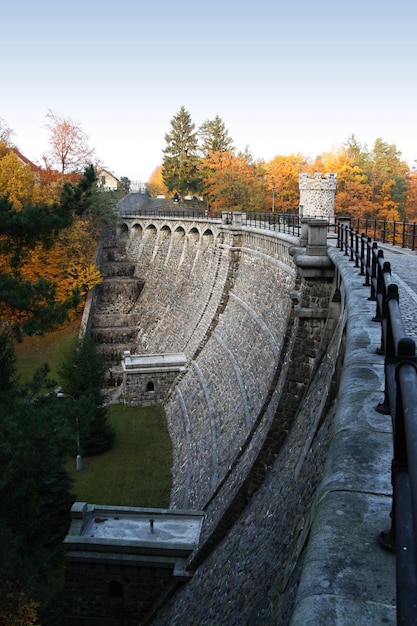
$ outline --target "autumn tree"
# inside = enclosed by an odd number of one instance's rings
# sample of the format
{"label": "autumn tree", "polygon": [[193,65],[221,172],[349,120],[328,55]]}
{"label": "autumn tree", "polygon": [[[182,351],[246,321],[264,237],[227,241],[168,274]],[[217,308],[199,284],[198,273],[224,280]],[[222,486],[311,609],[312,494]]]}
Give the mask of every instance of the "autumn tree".
{"label": "autumn tree", "polygon": [[198,134],[201,140],[201,150],[203,157],[207,157],[216,152],[234,152],[233,141],[222,119],[218,115],[212,120],[205,120],[199,129]]}
{"label": "autumn tree", "polygon": [[411,169],[407,174],[407,190],[405,206],[405,220],[408,222],[417,222],[417,171]]}
{"label": "autumn tree", "polygon": [[256,167],[248,163],[244,157],[239,157],[230,152],[215,152],[204,160],[204,194],[208,200],[211,210],[218,211],[225,210],[236,211],[240,210],[249,211],[259,211],[263,209],[265,193],[263,182],[257,175]]}
{"label": "autumn tree", "polygon": [[79,306],[73,309],[74,314],[79,313],[79,308],[84,306],[85,296],[96,285],[102,282],[102,276],[94,261],[92,243],[98,240],[99,230],[89,215],[75,219],[73,224],[58,233],[52,248],[46,248],[40,243],[27,254],[22,264],[21,271],[22,277],[33,282],[39,274],[46,280],[53,282],[56,286],[56,299],[60,304],[71,300],[75,289],[80,295]]}
{"label": "autumn tree", "polygon": [[55,567],[62,567],[62,544],[70,519],[69,513],[73,498],[70,494],[70,481],[63,464],[62,454],[66,447],[67,431],[62,422],[55,393],[45,393],[45,389],[51,391],[53,382],[48,380],[48,367],[41,368],[27,385],[20,384],[17,376],[11,329],[19,332],[34,333],[43,332],[60,323],[77,297],[73,293],[63,304],[56,301],[56,286],[53,281],[43,279],[41,271],[32,281],[22,276],[22,267],[28,254],[39,244],[49,249],[61,230],[70,227],[75,218],[85,214],[90,205],[91,190],[95,185],[94,169],[89,168],[76,186],[64,185],[59,203],[45,204],[25,204],[18,210],[6,196],[0,199],[0,429],[0,459],[2,470],[0,485],[0,553],[0,614],[2,623],[17,623],[16,616],[25,615],[27,624],[36,617],[38,602],[40,622],[46,626],[62,623],[61,616],[56,613],[57,602],[51,600],[52,587],[55,587]]}
{"label": "autumn tree", "polygon": [[39,245],[50,250],[59,232],[73,224],[75,218],[86,211],[90,204],[91,188],[95,183],[95,176],[93,168],[88,168],[77,186],[65,185],[62,192],[60,202],[51,204],[25,204],[18,210],[7,196],[0,199],[0,324],[12,326],[18,331],[30,334],[36,331],[45,330],[51,326],[58,325],[66,318],[68,311],[79,299],[79,294],[75,291],[63,302],[58,301],[56,296],[57,288],[56,284],[38,274],[34,280],[28,280],[22,274],[22,267],[29,253]]}
{"label": "autumn tree", "polygon": [[362,151],[359,144],[354,136],[344,145],[335,152],[320,154],[310,166],[310,172],[318,171],[335,173],[337,177],[337,189],[335,197],[335,214],[360,218],[369,218],[375,215],[375,205],[372,195],[372,187],[370,183],[369,176],[364,169],[369,157],[368,153]]}
{"label": "autumn tree", "polygon": [[0,197],[7,195],[9,200],[16,209],[21,209],[24,204],[36,202],[40,199],[41,194],[39,186],[36,181],[34,175],[29,166],[21,161],[13,150],[4,142],[0,144]]}
{"label": "autumn tree", "polygon": [[282,212],[291,212],[298,211],[299,201],[299,174],[305,163],[304,157],[300,155],[281,156],[277,155],[271,161],[266,164],[265,180],[267,193],[266,200],[266,208],[270,209],[272,204],[272,197],[274,202],[274,210]]}
{"label": "autumn tree", "polygon": [[159,195],[167,195],[168,191],[163,179],[162,172],[162,166],[158,165],[153,171],[147,183],[147,191],[151,197],[155,197]]}
{"label": "autumn tree", "polygon": [[62,117],[49,110],[46,116],[48,120],[50,151],[43,156],[47,169],[57,169],[63,174],[69,172],[81,172],[94,161],[95,149],[89,146],[89,138],[79,123],[74,122],[72,119]]}
{"label": "autumn tree", "polygon": [[371,152],[370,167],[370,177],[373,190],[373,196],[374,200],[379,206],[378,212],[381,217],[388,214],[394,215],[397,214],[397,219],[403,219],[406,196],[406,174],[408,170],[407,164],[401,160],[401,154],[397,149],[395,144],[390,144],[377,137]]}
{"label": "autumn tree", "polygon": [[163,180],[169,192],[178,192],[182,197],[188,194],[195,195],[199,191],[201,184],[201,179],[199,173],[198,141],[194,123],[193,123],[189,112],[182,106],[180,110],[171,120],[171,132],[165,135],[166,147],[163,152],[164,154],[162,168],[162,174]]}

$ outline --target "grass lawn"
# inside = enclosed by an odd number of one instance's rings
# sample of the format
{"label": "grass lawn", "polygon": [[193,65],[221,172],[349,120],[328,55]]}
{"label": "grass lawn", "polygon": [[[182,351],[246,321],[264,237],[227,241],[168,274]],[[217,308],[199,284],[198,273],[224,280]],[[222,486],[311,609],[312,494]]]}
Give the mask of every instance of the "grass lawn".
{"label": "grass lawn", "polygon": [[116,430],[116,441],[112,450],[97,456],[83,457],[83,470],[75,471],[75,459],[69,460],[66,467],[74,480],[73,490],[77,500],[97,504],[166,508],[169,506],[171,479],[170,473],[172,457],[170,440],[167,430],[165,415],[162,406],[140,407],[127,407],[120,405],[109,405],[110,420]]}
{"label": "grass lawn", "polygon": [[63,354],[67,351],[72,343],[78,337],[81,318],[78,318],[68,324],[64,329],[48,333],[47,335],[42,336],[24,337],[22,342],[15,342],[15,352],[17,359],[17,364],[21,383],[28,382],[35,371],[47,363],[51,369],[49,377],[58,380],[57,370],[60,368]]}
{"label": "grass lawn", "polygon": [[[101,504],[165,508],[169,506],[172,455],[170,438],[168,433],[164,411],[162,406],[128,408],[120,404],[109,406],[109,419],[116,430],[116,440],[112,450],[97,456],[83,458],[83,471],[75,471],[75,458],[68,461],[67,468],[74,480],[73,492],[78,500],[96,504]],[[35,370],[48,362],[50,369],[50,377],[58,381],[57,371],[60,367],[63,354],[78,336],[80,317],[60,331],[52,332],[44,336],[25,337],[22,342],[15,345],[18,372],[22,383],[30,380]]]}

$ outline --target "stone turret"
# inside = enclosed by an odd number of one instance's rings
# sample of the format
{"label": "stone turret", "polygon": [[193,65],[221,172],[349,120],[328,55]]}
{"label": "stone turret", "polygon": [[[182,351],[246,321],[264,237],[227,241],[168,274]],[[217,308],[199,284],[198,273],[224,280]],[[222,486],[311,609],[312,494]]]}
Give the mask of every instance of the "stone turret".
{"label": "stone turret", "polygon": [[332,173],[327,173],[323,178],[321,173],[315,173],[314,178],[308,173],[300,173],[299,178],[300,202],[300,217],[312,217],[327,218],[333,220],[334,216],[334,201],[337,184],[337,175]]}

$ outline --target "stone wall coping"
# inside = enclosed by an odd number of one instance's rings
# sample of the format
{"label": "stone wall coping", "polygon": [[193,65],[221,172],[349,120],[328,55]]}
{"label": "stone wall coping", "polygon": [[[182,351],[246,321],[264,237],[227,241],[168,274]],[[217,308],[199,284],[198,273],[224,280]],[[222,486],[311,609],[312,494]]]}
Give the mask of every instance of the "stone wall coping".
{"label": "stone wall coping", "polygon": [[131,554],[187,557],[198,545],[205,514],[202,510],[180,509],[176,510],[134,507],[110,506],[101,506],[78,501],[71,509],[72,521],[70,529],[64,541],[66,550],[72,553],[95,553],[123,555]]}
{"label": "stone wall coping", "polygon": [[390,526],[391,492],[390,464],[392,456],[392,437],[389,418],[376,412],[375,407],[383,397],[383,357],[375,354],[380,342],[380,327],[372,320],[376,303],[368,301],[369,289],[363,286],[363,279],[344,255],[334,246],[329,246],[329,255],[342,278],[341,293],[346,305],[346,341],[345,364],[342,371],[329,451],[322,482],[317,491],[314,518],[290,626],[304,626],[308,624],[335,624],[349,626],[353,623],[378,626],[382,623],[394,626],[396,622],[395,591],[395,557],[378,547],[378,533]]}

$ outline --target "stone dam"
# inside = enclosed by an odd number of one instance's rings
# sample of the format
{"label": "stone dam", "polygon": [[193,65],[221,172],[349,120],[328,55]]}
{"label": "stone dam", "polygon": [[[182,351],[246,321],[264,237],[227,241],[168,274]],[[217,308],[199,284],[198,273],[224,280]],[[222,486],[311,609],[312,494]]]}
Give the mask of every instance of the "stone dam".
{"label": "stone dam", "polygon": [[[346,297],[343,276],[328,256],[329,237],[321,219],[308,219],[301,237],[253,228],[244,215],[235,214],[233,220],[181,219],[150,216],[122,217],[121,223],[102,234],[100,264],[104,280],[91,297],[82,324],[91,332],[108,366],[108,397],[127,404],[163,403],[173,447],[172,487],[170,509],[204,516],[198,543],[169,576],[142,566],[139,587],[134,573],[135,559],[106,560],[101,563],[87,557],[74,564],[67,580],[68,597],[78,596],[78,605],[69,609],[67,624],[111,625],[122,624],[242,626],[302,624],[294,618],[296,597],[317,504],[317,493],[327,459],[346,342]],[[184,355],[183,365],[175,374],[148,369],[139,374],[135,383],[127,386],[127,370],[122,364],[133,355]]]}

